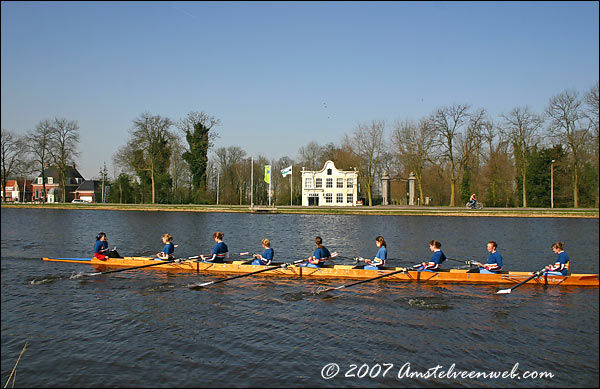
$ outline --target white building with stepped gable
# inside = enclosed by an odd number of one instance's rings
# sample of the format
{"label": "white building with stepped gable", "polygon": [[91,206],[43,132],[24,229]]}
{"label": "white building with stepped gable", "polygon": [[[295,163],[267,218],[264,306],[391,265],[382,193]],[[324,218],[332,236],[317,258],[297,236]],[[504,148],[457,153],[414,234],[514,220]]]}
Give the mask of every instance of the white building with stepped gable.
{"label": "white building with stepped gable", "polygon": [[316,171],[308,171],[302,168],[302,206],[353,206],[357,205],[358,195],[358,173],[356,169],[347,171],[339,170],[335,167],[334,162],[328,160],[324,165],[323,169]]}

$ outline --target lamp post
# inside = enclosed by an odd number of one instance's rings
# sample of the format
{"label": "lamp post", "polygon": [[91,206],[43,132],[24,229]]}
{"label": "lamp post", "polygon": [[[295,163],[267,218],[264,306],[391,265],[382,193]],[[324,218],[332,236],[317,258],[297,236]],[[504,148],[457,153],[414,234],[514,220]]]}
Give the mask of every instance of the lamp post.
{"label": "lamp post", "polygon": [[214,170],[217,170],[217,180],[216,201],[216,205],[219,205],[219,187],[220,173],[221,172],[216,169]]}
{"label": "lamp post", "polygon": [[553,166],[556,161],[554,160],[552,160],[551,163],[551,208],[554,208],[553,193]]}

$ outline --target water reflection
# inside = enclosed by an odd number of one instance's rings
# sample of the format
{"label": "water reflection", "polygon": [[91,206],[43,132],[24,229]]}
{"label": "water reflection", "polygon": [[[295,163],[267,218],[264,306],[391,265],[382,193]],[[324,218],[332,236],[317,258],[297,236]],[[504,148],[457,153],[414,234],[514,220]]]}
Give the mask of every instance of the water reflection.
{"label": "water reflection", "polygon": [[[430,257],[427,243],[432,239],[440,240],[448,257],[485,259],[487,240],[496,239],[509,269],[528,270],[540,268],[556,259],[549,247],[554,240],[565,240],[576,272],[598,273],[598,246],[588,244],[598,238],[598,220],[310,215],[203,214],[199,213],[39,210],[2,210],[2,372],[10,371],[25,341],[31,344],[18,370],[18,386],[94,387],[119,386],[187,387],[192,386],[322,387],[559,386],[598,386],[598,288],[523,286],[509,295],[497,295],[498,285],[427,284],[374,281],[315,296],[315,290],[337,286],[351,281],[284,277],[251,276],[217,284],[200,291],[190,290],[187,285],[222,279],[208,274],[150,268],[92,277],[71,277],[94,269],[82,264],[42,262],[40,256],[90,256],[96,233],[103,230],[122,254],[155,253],[161,248],[160,235],[170,231],[179,247],[175,253],[182,257],[205,253],[213,247],[212,232],[223,231],[231,252],[260,251],[260,240],[267,236],[273,243],[278,261],[300,259],[312,254],[315,235],[321,235],[329,249],[342,255],[372,257],[375,253],[374,237],[381,233],[389,244],[390,256],[416,262]],[[439,365],[467,370],[504,370],[519,362],[524,369],[553,371],[555,379],[542,381],[398,380],[394,377],[354,380],[341,376],[327,382],[320,377],[320,368],[332,361],[340,364],[393,363],[397,368],[406,362],[422,370]]]}

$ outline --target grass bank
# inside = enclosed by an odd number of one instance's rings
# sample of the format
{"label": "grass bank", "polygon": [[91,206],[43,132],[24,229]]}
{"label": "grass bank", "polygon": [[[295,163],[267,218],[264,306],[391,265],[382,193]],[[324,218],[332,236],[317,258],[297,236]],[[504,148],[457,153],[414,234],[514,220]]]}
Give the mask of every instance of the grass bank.
{"label": "grass bank", "polygon": [[247,205],[204,205],[182,204],[80,204],[63,203],[43,204],[13,204],[3,203],[1,208],[71,209],[113,210],[132,211],[166,211],[189,212],[225,212],[250,213],[307,214],[398,215],[423,216],[457,216],[480,217],[532,217],[598,218],[600,210],[593,208],[578,209],[568,208],[489,208],[478,210],[468,210],[462,207],[393,206],[327,207],[280,206],[274,207],[257,206],[252,209]]}

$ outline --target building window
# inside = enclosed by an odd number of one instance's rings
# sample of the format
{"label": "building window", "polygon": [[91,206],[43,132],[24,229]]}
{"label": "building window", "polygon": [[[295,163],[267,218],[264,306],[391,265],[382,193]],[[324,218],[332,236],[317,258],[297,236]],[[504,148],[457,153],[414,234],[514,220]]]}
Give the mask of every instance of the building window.
{"label": "building window", "polygon": [[333,178],[326,178],[326,188],[333,188]]}
{"label": "building window", "polygon": [[38,177],[37,179],[37,183],[40,185],[44,184],[43,183],[43,179],[42,177]]}
{"label": "building window", "polygon": [[332,193],[325,193],[325,199],[326,203],[333,203],[333,198]]}
{"label": "building window", "polygon": [[352,193],[348,193],[347,196],[347,203],[348,203],[352,204],[353,202],[353,195]]}
{"label": "building window", "polygon": [[313,183],[312,178],[305,178],[305,188],[308,189],[312,189],[312,185]]}
{"label": "building window", "polygon": [[343,180],[344,182],[343,178],[337,178],[336,183],[336,187],[339,188],[343,188]]}
{"label": "building window", "polygon": [[336,196],[336,203],[343,203],[343,193],[337,193]]}
{"label": "building window", "polygon": [[316,178],[315,181],[315,188],[322,188],[322,178]]}
{"label": "building window", "polygon": [[47,177],[48,184],[53,184],[53,177]]}
{"label": "building window", "polygon": [[327,169],[327,175],[332,175],[332,169]]}
{"label": "building window", "polygon": [[347,181],[347,188],[353,188],[353,178],[348,178]]}

